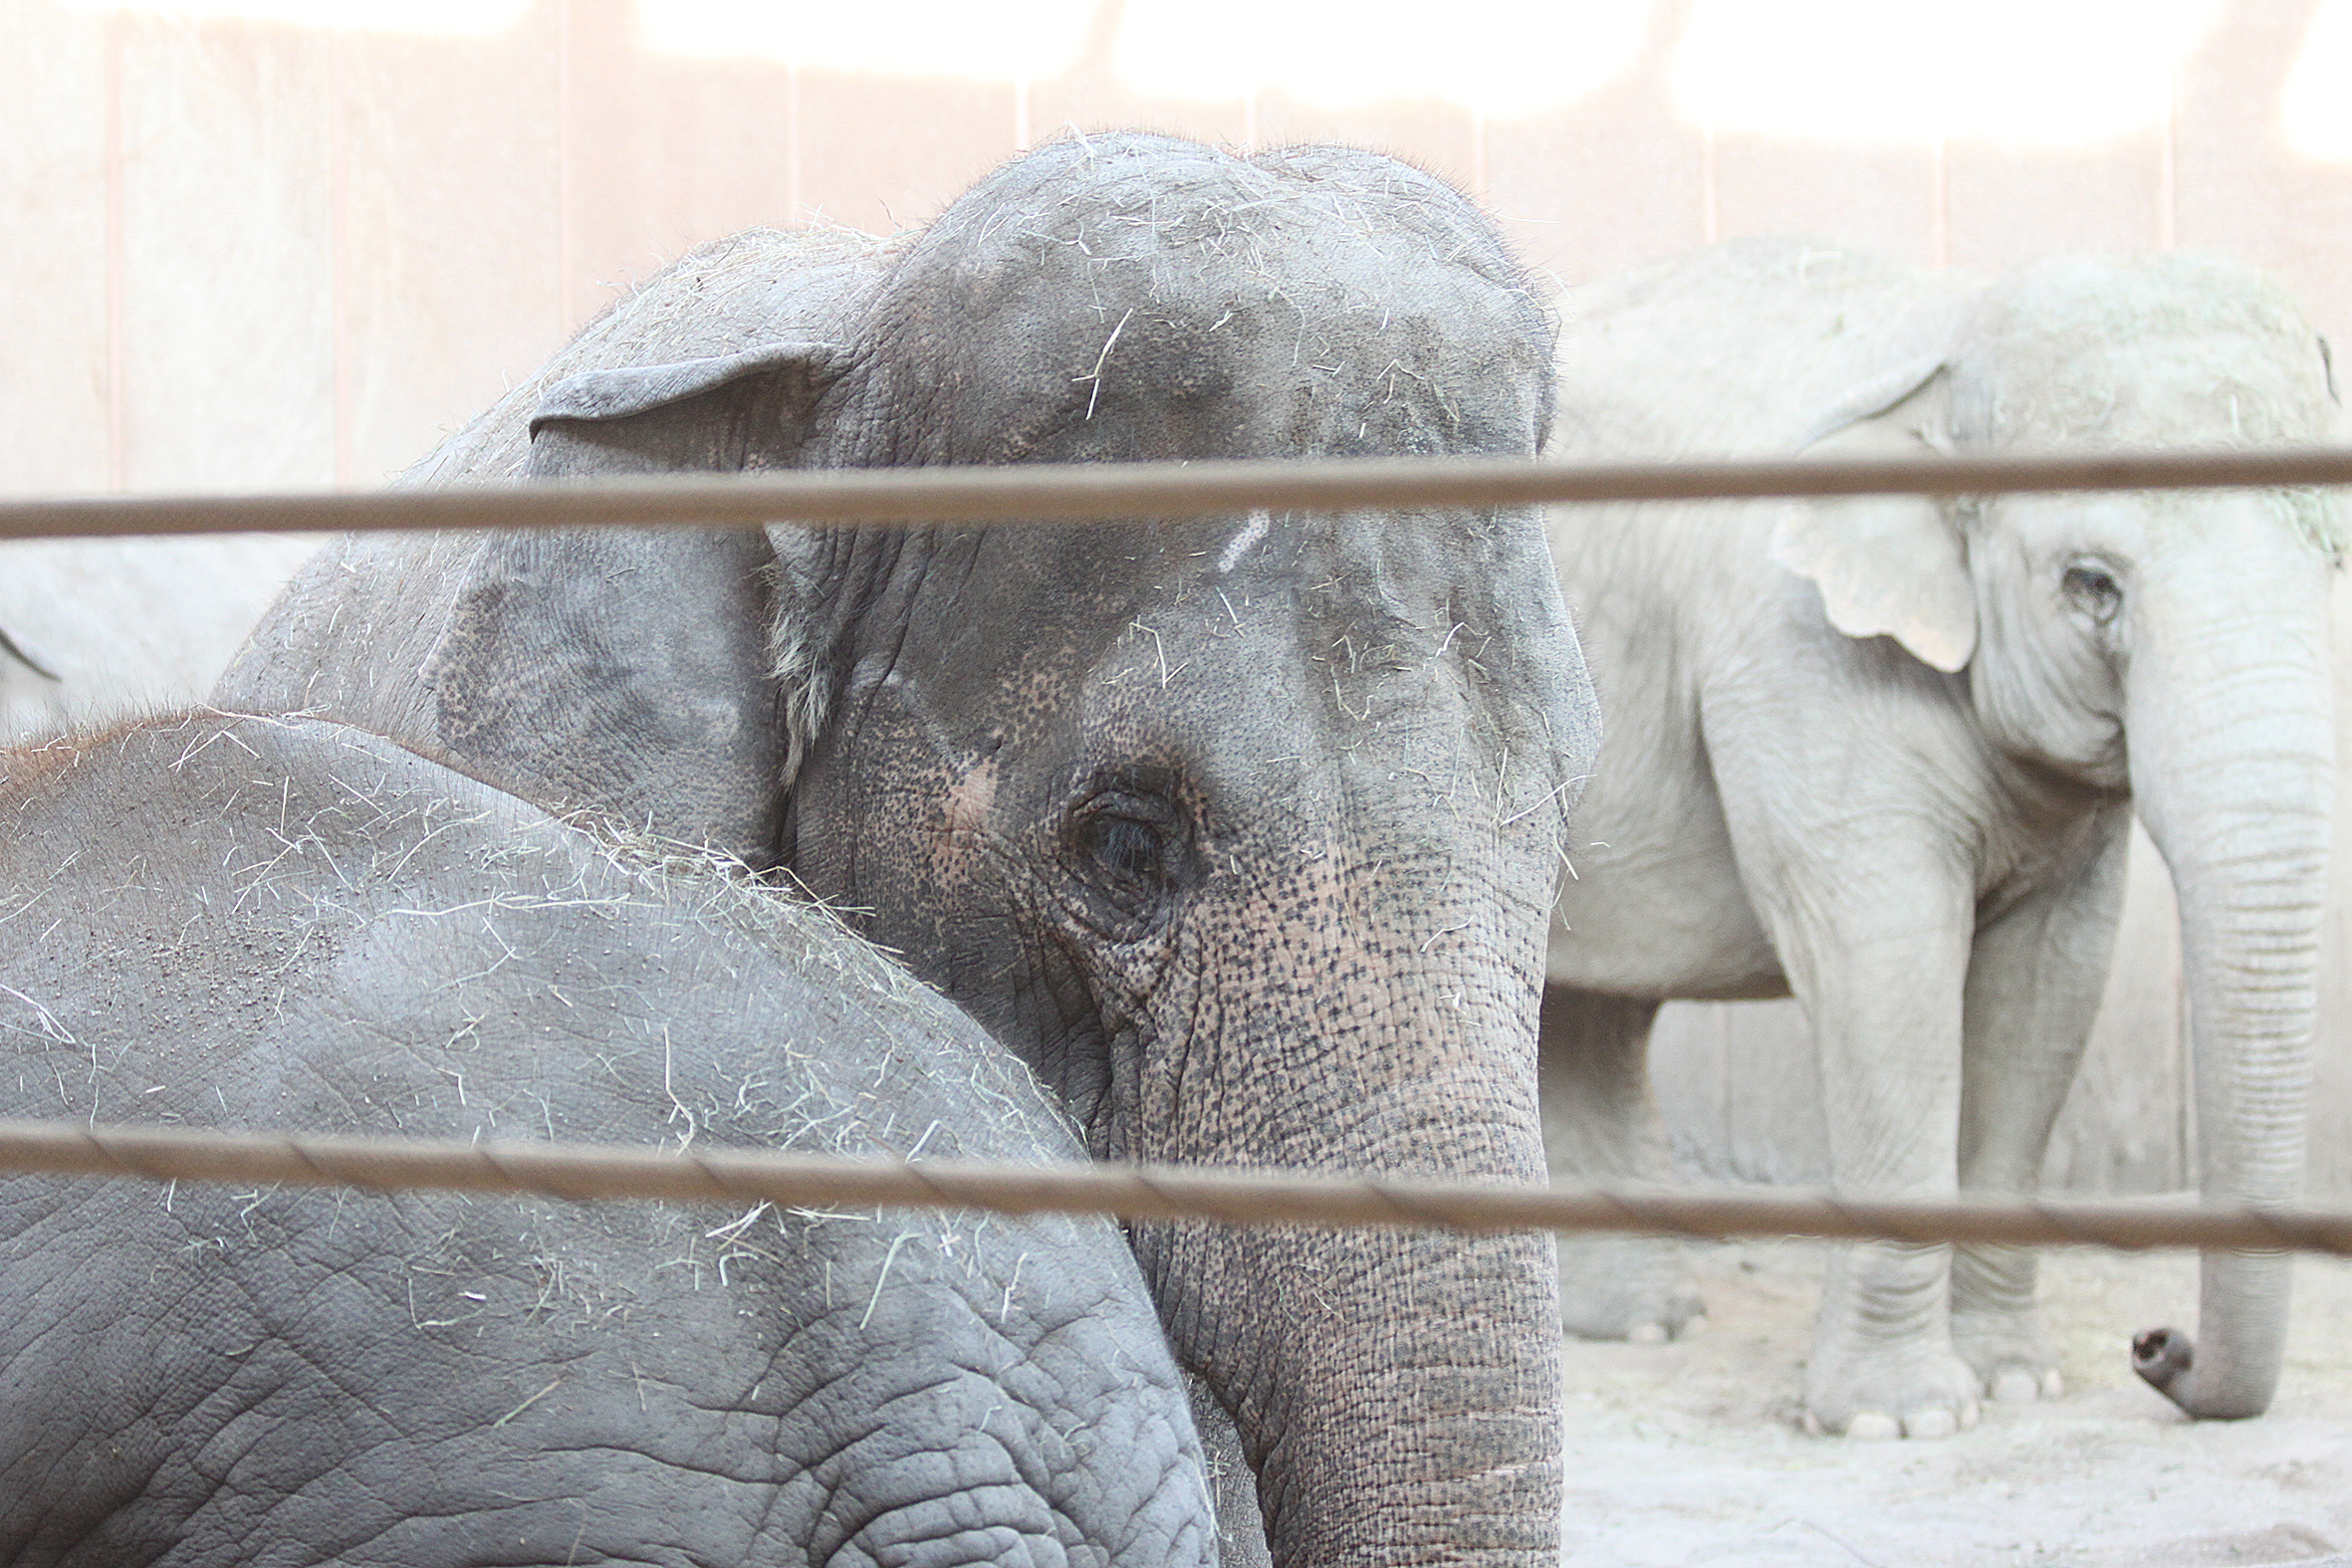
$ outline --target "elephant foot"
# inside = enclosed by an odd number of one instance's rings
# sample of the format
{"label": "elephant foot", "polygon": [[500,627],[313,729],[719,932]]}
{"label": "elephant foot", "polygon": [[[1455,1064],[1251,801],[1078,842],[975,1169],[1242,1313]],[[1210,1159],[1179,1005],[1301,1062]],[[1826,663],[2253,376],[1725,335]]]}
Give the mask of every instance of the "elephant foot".
{"label": "elephant foot", "polygon": [[1562,1319],[1567,1334],[1586,1339],[1657,1343],[1696,1336],[1706,1327],[1706,1308],[1694,1276],[1687,1270],[1679,1242],[1639,1236],[1590,1235],[1562,1238],[1559,1248]]}
{"label": "elephant foot", "polygon": [[1839,1435],[1855,1441],[1924,1440],[1945,1438],[1974,1427],[1980,1418],[1977,1374],[1959,1355],[1941,1348],[1898,1354],[1882,1349],[1865,1354],[1826,1358],[1818,1350],[1806,1373],[1804,1430],[1815,1435]]}
{"label": "elephant foot", "polygon": [[1957,1353],[1974,1369],[1984,1394],[1998,1403],[2021,1403],[2055,1400],[2065,1392],[2054,1353],[2041,1334],[2034,1315],[1992,1314],[1976,1315],[1957,1310],[1953,1314],[1953,1338]]}

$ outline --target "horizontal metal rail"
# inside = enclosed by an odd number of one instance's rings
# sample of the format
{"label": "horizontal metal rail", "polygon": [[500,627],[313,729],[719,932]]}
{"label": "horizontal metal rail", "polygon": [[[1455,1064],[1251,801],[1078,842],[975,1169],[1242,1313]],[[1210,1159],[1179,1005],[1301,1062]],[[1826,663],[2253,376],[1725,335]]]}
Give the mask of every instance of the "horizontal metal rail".
{"label": "horizontal metal rail", "polygon": [[677,525],[751,526],[781,519],[816,525],[1047,522],[1202,516],[1243,512],[1864,495],[2144,490],[2352,484],[2352,447],[1898,458],[1807,458],[1565,465],[1500,457],[1058,465],[862,470],[452,487],[447,489],[201,496],[78,497],[0,502],[0,539],[211,533]]}
{"label": "horizontal metal rail", "polygon": [[1134,1220],[1207,1220],[1235,1224],[1438,1228],[1469,1232],[1553,1231],[2048,1245],[2305,1251],[2352,1255],[2352,1212],[2149,1203],[1872,1200],[1803,1193],[1567,1190],[1176,1167],[997,1165],[953,1162],[860,1161],[726,1148],[667,1152],[635,1147],[299,1136],[117,1125],[0,1121],[0,1170],[198,1182],[519,1193],[575,1200],[635,1199],[806,1209],[848,1205],[1102,1215]]}

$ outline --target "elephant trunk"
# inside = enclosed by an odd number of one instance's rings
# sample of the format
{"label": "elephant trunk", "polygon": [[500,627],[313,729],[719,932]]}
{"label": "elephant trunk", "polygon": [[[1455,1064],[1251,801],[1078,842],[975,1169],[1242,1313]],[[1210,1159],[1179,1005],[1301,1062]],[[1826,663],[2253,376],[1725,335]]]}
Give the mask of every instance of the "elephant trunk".
{"label": "elephant trunk", "polygon": [[1178,1346],[1233,1408],[1257,1481],[1275,1563],[1444,1562],[1530,1565],[1556,1560],[1559,1524],[1559,1385],[1556,1266],[1549,1238],[1449,1236],[1430,1232],[1259,1231],[1168,1236],[1181,1256],[1170,1279],[1205,1267],[1216,1280],[1252,1279],[1264,1317],[1254,1324],[1210,1323],[1180,1310],[1173,1325]]}
{"label": "elephant trunk", "polygon": [[[2136,665],[2131,680],[2131,776],[2138,809],[2172,871],[2180,908],[2198,1133],[2200,1190],[2208,1203],[2282,1204],[2298,1197],[2302,1178],[2319,931],[2325,885],[2333,785],[2333,727],[2324,633],[2271,620],[2207,638]],[[2291,1259],[2284,1254],[2215,1253],[2204,1258],[2198,1336],[2157,1328],[2134,1339],[2134,1363],[2141,1376],[2194,1417],[2229,1419],[2259,1415],[2272,1398],[2283,1354]]]}
{"label": "elephant trunk", "polygon": [[[1137,1227],[1133,1237],[1183,1362],[1198,1371],[1234,1417],[1257,1479],[1269,1543],[1277,1564],[1472,1562],[1525,1568],[1557,1560],[1560,1518],[1560,1338],[1555,1247],[1547,1234],[1468,1236],[1437,1232],[1180,1225]],[[1241,1054],[1185,1066],[1191,1100],[1251,1107],[1251,1123],[1213,1118],[1153,1157],[1530,1185],[1546,1179],[1534,1091],[1534,918],[1511,933],[1511,954],[1474,938],[1465,907],[1419,918],[1372,1015],[1305,1011],[1339,988],[1301,990],[1276,1018],[1261,1012]],[[1283,1106],[1250,1091],[1269,1046],[1314,1061],[1315,1104]],[[1378,961],[1356,946],[1337,957],[1359,975]]]}

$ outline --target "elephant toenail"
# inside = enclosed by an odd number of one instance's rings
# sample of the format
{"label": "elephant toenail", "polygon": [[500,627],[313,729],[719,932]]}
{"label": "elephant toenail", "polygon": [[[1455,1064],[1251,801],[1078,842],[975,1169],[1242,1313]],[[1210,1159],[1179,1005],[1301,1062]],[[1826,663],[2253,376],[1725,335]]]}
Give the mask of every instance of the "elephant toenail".
{"label": "elephant toenail", "polygon": [[2042,1382],[2031,1371],[2020,1368],[2008,1368],[1995,1375],[1990,1393],[1995,1401],[2004,1403],[2031,1402],[2041,1397]]}
{"label": "elephant toenail", "polygon": [[1860,1442],[1882,1442],[1894,1440],[1903,1435],[1902,1426],[1891,1416],[1877,1412],[1864,1412],[1856,1415],[1849,1422],[1845,1434],[1848,1439]]}
{"label": "elephant toenail", "polygon": [[1944,1408],[1937,1408],[1913,1413],[1903,1421],[1902,1434],[1906,1439],[1929,1440],[1948,1438],[1959,1429],[1959,1422],[1952,1410]]}
{"label": "elephant toenail", "polygon": [[1665,1326],[1656,1322],[1643,1322],[1632,1325],[1627,1334],[1628,1342],[1642,1344],[1666,1343],[1671,1336]]}

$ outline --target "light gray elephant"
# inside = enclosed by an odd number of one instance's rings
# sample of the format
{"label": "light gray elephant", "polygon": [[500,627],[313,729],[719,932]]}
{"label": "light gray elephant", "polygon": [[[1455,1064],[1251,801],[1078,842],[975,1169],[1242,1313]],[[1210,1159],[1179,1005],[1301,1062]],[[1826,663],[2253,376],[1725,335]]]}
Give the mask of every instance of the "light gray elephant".
{"label": "light gray elephant", "polygon": [[[15,1176],[0,1180],[0,1556],[63,1563],[893,1562],[1216,1562],[1203,1461],[1180,1382],[1135,1263],[1108,1223],[898,1212],[736,1212],[408,1192],[397,1196]],[[1035,1161],[1079,1158],[1075,1137],[1028,1072],[975,1024],[823,913],[773,896],[702,857],[588,832],[367,734],[324,722],[203,716],[0,758],[0,1030],[13,1054],[2,1114],[446,1138],[494,1137]]]}
{"label": "light gray elephant", "polygon": [[123,713],[178,710],[204,697],[227,667],[246,635],[322,540],[315,535],[241,536],[24,541],[0,545],[0,745],[14,744]]}
{"label": "light gray elephant", "polygon": [[[1591,1175],[1664,1174],[1647,1098],[1643,1045],[1661,1000],[1796,996],[1811,1022],[1836,1185],[1908,1197],[2030,1190],[2091,1025],[2110,958],[2130,815],[2136,807],[2172,869],[2182,912],[2206,1198],[2279,1202],[2296,1196],[2332,784],[2328,593],[2342,534],[2332,504],[2311,493],[2239,492],[1555,509],[1551,541],[1611,715],[1550,941],[1543,1027],[1546,1112],[1555,1168]],[[2337,420],[2324,347],[2276,288],[2231,264],[2185,257],[2044,262],[1980,289],[1800,241],[1732,243],[1569,297],[1560,352],[1558,456],[2234,446],[2321,441]],[[1810,1421],[1850,1435],[1941,1435],[1975,1419],[1978,1399],[2055,1396],[2060,1376],[2037,1322],[2030,1253],[1873,1245],[1841,1251],[1829,1272],[1803,1395]],[[2155,1330],[2134,1344],[2141,1373],[2194,1416],[2240,1417],[2265,1409],[2281,1362],[2288,1260],[2234,1255],[2207,1259],[2199,1338]],[[1569,1323],[1589,1335],[1672,1332],[1698,1308],[1669,1247],[1616,1245],[1569,1255]]]}
{"label": "light gray elephant", "polygon": [[[349,543],[306,571],[220,690],[225,707],[335,713],[546,803],[599,805],[794,877],[969,1008],[1062,1096],[1096,1157],[1541,1180],[1533,1049],[1542,940],[1565,815],[1596,741],[1596,712],[1533,511],[1367,512],[1091,526],[572,534]],[[1491,227],[1456,191],[1372,153],[1298,147],[1245,158],[1169,138],[1123,134],[1057,141],[986,177],[925,231],[892,247],[755,237],[681,262],[557,361],[524,450],[520,407],[498,409],[421,477],[932,464],[1534,452],[1550,407],[1550,334]],[[1277,1562],[1550,1562],[1559,1548],[1557,1272],[1550,1240],[1136,1225],[1130,1234],[1179,1354],[1238,1423]]]}

